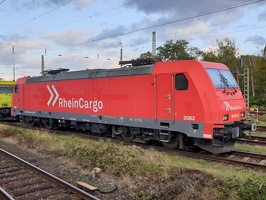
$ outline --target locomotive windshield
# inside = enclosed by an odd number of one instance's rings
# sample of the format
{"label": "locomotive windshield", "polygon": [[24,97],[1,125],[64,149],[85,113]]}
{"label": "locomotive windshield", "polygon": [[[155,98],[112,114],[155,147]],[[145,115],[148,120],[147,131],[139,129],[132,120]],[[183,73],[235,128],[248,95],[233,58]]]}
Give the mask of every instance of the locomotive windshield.
{"label": "locomotive windshield", "polygon": [[239,87],[235,79],[229,70],[225,70],[217,69],[208,68],[206,69],[215,87],[215,88],[219,89],[220,88],[237,88]]}
{"label": "locomotive windshield", "polygon": [[13,86],[9,85],[11,86],[0,86],[0,93],[12,93],[13,89]]}

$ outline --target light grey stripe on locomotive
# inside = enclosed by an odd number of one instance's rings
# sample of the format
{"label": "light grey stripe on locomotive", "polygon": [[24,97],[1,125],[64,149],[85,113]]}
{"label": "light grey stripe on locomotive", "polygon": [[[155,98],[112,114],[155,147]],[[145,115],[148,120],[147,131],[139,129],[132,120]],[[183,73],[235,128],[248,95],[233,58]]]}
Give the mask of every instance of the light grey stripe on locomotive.
{"label": "light grey stripe on locomotive", "polygon": [[[50,118],[60,120],[66,120],[78,122],[103,123],[102,124],[118,125],[134,127],[152,129],[181,132],[184,133],[190,137],[202,138],[204,126],[204,122],[192,122],[176,121],[173,125],[172,121],[162,120],[164,121],[159,120],[155,121],[154,119],[139,118],[121,117],[109,116],[93,115],[83,114],[61,113],[52,112],[30,111],[24,111],[24,115],[22,111],[16,110],[13,112],[17,115],[23,114],[21,115],[29,116],[45,118]],[[166,126],[167,123],[170,126]]]}
{"label": "light grey stripe on locomotive", "polygon": [[90,69],[79,71],[66,72],[60,73],[53,75],[30,77],[26,80],[26,83],[47,82],[54,81],[71,80],[88,79],[103,78],[112,77],[131,76],[142,75],[151,74],[153,70],[154,66],[155,65],[147,65],[143,66],[138,66],[121,68],[109,69]]}

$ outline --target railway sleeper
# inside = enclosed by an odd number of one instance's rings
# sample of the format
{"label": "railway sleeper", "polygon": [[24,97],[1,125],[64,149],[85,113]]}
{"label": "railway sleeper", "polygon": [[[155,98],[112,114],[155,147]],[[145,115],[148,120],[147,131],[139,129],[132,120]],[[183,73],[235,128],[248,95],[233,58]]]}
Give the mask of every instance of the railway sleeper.
{"label": "railway sleeper", "polygon": [[50,189],[55,187],[49,183],[46,184],[32,188],[26,189],[28,190],[23,190],[15,192],[13,192],[14,197],[17,197],[22,196],[26,194],[34,193],[34,192]]}

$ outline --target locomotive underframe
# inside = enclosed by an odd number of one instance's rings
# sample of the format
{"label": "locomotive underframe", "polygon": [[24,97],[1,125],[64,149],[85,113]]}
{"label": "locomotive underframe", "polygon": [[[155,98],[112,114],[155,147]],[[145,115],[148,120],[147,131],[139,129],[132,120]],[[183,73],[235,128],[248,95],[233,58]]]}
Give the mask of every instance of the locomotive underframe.
{"label": "locomotive underframe", "polygon": [[[117,135],[121,136],[124,140],[146,143],[152,141],[159,141],[166,147],[174,149],[178,148],[181,149],[187,149],[190,147],[195,147],[195,144],[200,147],[214,153],[219,153],[234,150],[234,140],[243,133],[239,128],[247,129],[251,127],[241,122],[231,123],[226,125],[225,128],[218,129],[214,129],[213,140],[198,139],[202,137],[204,125],[203,123],[192,122],[164,121],[157,121],[149,119],[137,118],[116,117],[93,115],[80,115],[61,113],[56,113],[36,111],[22,111],[14,110],[20,121],[27,124],[40,126],[52,129],[55,129],[59,127],[66,127],[95,134],[110,134],[114,137]],[[229,144],[229,148],[225,146]]]}
{"label": "locomotive underframe", "polygon": [[[226,144],[239,138],[243,138],[245,136],[244,131],[246,130],[250,131],[254,131],[256,130],[255,123],[251,124],[247,124],[245,120],[241,120],[243,121],[237,121],[224,124],[224,128],[215,128],[213,131],[213,138],[212,142],[213,146],[222,147]],[[251,122],[248,120],[247,120],[247,121]]]}
{"label": "locomotive underframe", "polygon": [[9,120],[14,118],[11,116],[11,108],[7,107],[3,107],[5,108],[0,108],[0,120]]}
{"label": "locomotive underframe", "polygon": [[38,126],[47,128],[52,129],[57,129],[62,127],[66,128],[70,128],[74,129],[78,131],[86,132],[94,134],[107,134],[112,135],[112,137],[120,136],[123,140],[128,141],[133,141],[142,143],[146,143],[154,141],[159,141],[168,148],[175,149],[179,148],[180,149],[187,149],[188,147],[193,145],[193,139],[188,137],[183,133],[175,131],[162,130],[158,129],[138,127],[127,126],[121,125],[117,125],[102,123],[84,122],[73,120],[57,119],[37,117],[34,116],[18,115],[17,120],[25,124],[33,126]]}
{"label": "locomotive underframe", "polygon": [[201,148],[216,154],[227,152],[230,152],[235,150],[234,144],[235,144],[236,139],[241,138],[243,138],[245,135],[244,131],[246,130],[251,131],[255,131],[256,129],[256,125],[255,123],[251,124],[249,120],[247,120],[249,123],[248,125],[245,120],[241,120],[243,121],[237,121],[224,124],[219,124],[224,127],[222,128],[215,128],[213,131],[213,138],[211,141],[203,140],[196,140],[195,142],[197,146],[201,147]]}

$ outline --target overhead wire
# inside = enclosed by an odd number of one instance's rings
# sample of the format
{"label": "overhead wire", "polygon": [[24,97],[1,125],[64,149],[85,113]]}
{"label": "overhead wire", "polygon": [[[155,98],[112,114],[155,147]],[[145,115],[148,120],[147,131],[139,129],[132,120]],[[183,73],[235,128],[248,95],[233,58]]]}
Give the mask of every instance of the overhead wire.
{"label": "overhead wire", "polygon": [[[207,15],[232,9],[245,6],[248,5],[264,1],[266,0],[255,0],[257,1],[252,1],[224,8],[216,10],[203,13],[186,17],[179,19],[162,23],[155,25],[147,27],[142,28],[138,30],[126,32],[126,33],[117,34],[117,36],[123,35],[145,30],[162,26],[168,25],[170,24],[179,22],[195,18],[200,17]],[[39,18],[59,8],[69,3],[74,0],[71,0],[67,2],[47,12],[42,14],[35,18],[13,29],[5,34],[9,33],[31,22],[35,19]],[[82,20],[110,11],[118,8],[135,2],[139,0],[135,0],[125,4],[100,12],[97,13],[81,19],[68,23],[67,24],[75,23]],[[51,29],[57,28],[60,27],[58,26]],[[110,38],[114,37],[115,36],[110,36]],[[107,39],[105,38],[104,38],[102,39]]]}
{"label": "overhead wire", "polygon": [[[206,26],[201,26],[202,27],[192,28],[188,29],[184,31],[185,30],[180,30],[176,32],[172,33],[157,35],[157,37],[162,37],[170,35],[176,35],[178,33],[182,33],[195,30],[196,29],[198,30],[202,28],[206,28]],[[245,21],[249,19],[254,18],[262,17],[266,16],[266,14],[261,14],[259,15],[253,16],[246,18],[239,19],[238,21]],[[218,23],[210,25],[207,26],[208,28],[216,26],[219,26],[227,24],[232,23],[232,21],[225,21],[227,22]],[[255,27],[247,29],[244,29],[243,31],[251,30],[255,29],[264,28],[264,26],[260,27]],[[192,40],[205,38],[210,36],[205,36],[203,37],[193,39],[189,39]],[[220,35],[229,34],[227,33],[223,33],[221,34],[217,34]],[[239,31],[232,31],[234,32],[230,32],[230,33],[234,33]],[[210,37],[217,36],[215,35],[211,35]],[[238,30],[241,32],[243,30]]]}
{"label": "overhead wire", "polygon": [[[249,30],[253,30],[251,29],[243,29],[245,30],[234,31],[221,34],[218,34],[206,36],[195,38],[188,40],[189,41],[200,39],[212,37],[224,35],[231,33],[239,32],[243,32]],[[28,56],[22,56],[18,57],[2,61],[0,62],[4,63],[13,61],[14,63],[14,60],[19,60],[23,58],[30,57]],[[60,50],[65,48],[67,47],[61,47],[63,48],[59,48],[51,50],[50,51],[50,52]],[[35,54],[31,54],[31,56],[44,54],[42,53],[33,53]],[[255,29],[264,28],[266,27],[266,26],[262,26],[264,27],[258,27]],[[11,56],[9,55],[10,56],[5,56],[7,57]],[[95,41],[90,41],[93,42]]]}
{"label": "overhead wire", "polygon": [[[13,31],[18,29],[30,23],[35,20],[44,16],[50,13],[59,8],[64,6],[73,1],[74,0],[70,0],[66,2],[48,11],[44,13],[39,15],[40,16],[35,17],[34,15],[34,18],[22,24],[17,27],[16,27],[9,31],[2,35],[4,36],[8,34],[9,33],[13,32]],[[34,1],[33,2],[34,4]]]}
{"label": "overhead wire", "polygon": [[105,37],[97,38],[92,39],[92,40],[74,44],[54,49],[55,50],[57,50],[71,47],[76,46],[82,45],[88,43],[99,41],[116,37],[124,35],[126,35],[134,33],[141,31],[148,30],[154,28],[171,24],[191,19],[198,17],[202,17],[203,16],[220,12],[233,9],[260,2],[264,1],[266,0],[256,0],[258,1],[254,1],[236,5],[229,7],[203,13],[186,17],[179,19],[166,22],[155,25],[149,26],[142,28],[137,29],[135,30],[129,31],[122,33],[115,34],[106,36]]}
{"label": "overhead wire", "polygon": [[[122,4],[118,6],[108,9],[101,11],[98,12],[89,16],[78,19],[64,24],[47,29],[46,30],[35,33],[34,35],[38,35],[47,31],[51,30],[71,24],[76,23],[83,20],[94,17],[95,16],[111,11],[125,6],[129,5],[138,1],[140,0],[134,0],[127,3],[123,4]],[[45,14],[47,14],[58,8],[63,6],[64,4],[61,5],[35,18],[35,13],[34,15],[34,19],[31,20],[23,24],[18,27],[15,28],[8,32],[9,33],[21,27],[22,27],[38,18]],[[23,8],[32,3],[34,3],[34,1],[31,1],[31,2],[8,14],[9,15]],[[9,45],[11,44],[5,44],[0,42],[0,44],[5,45],[11,46]],[[71,0],[71,1],[64,3],[67,4],[74,0]],[[0,19],[1,21],[1,17]],[[20,47],[22,47],[21,45]]]}
{"label": "overhead wire", "polygon": [[0,17],[0,21],[1,20],[5,18],[10,15],[11,15],[16,12],[29,5],[33,2],[35,1],[30,1],[30,2],[20,7],[9,13],[2,17]]}
{"label": "overhead wire", "polygon": [[131,1],[127,3],[123,4],[120,5],[112,8],[97,12],[97,13],[81,18],[67,23],[57,26],[47,29],[43,31],[37,32],[36,35],[42,33],[47,32],[45,31],[51,30],[71,24],[76,23],[80,21],[94,17],[98,15],[100,15],[106,13],[110,11],[112,11],[125,6],[136,2],[140,0],[133,0],[135,1]]}
{"label": "overhead wire", "polygon": [[[182,18],[179,19],[166,22],[155,25],[149,26],[142,28],[122,33],[115,34],[99,38],[95,38],[89,41],[87,41],[70,45],[67,45],[62,47],[50,49],[49,51],[55,51],[71,47],[82,45],[93,42],[104,40],[110,38],[118,37],[119,36],[131,34],[137,32],[146,30],[154,28],[171,24],[191,19],[208,15],[212,14],[229,10],[245,6],[252,4],[261,2],[266,0],[259,0],[255,1],[252,1],[244,3],[238,4],[231,6],[215,10],[207,12],[201,13],[202,14],[193,15]],[[1,61],[3,62],[7,62],[11,60],[5,60],[7,61]],[[36,53],[39,54],[41,53]]]}

